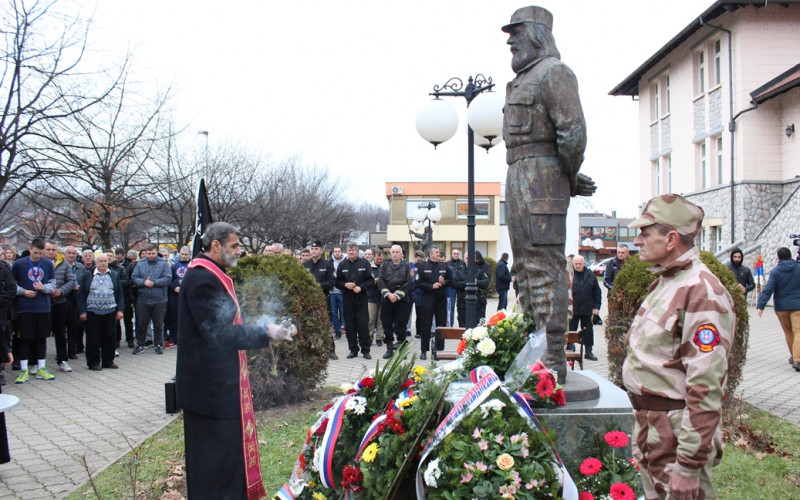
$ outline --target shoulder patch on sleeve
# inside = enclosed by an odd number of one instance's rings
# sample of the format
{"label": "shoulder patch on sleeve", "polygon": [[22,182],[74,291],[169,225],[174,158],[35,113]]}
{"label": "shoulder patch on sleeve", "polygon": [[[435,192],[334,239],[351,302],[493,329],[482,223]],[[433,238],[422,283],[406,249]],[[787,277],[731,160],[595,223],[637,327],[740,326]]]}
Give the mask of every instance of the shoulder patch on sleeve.
{"label": "shoulder patch on sleeve", "polygon": [[720,343],[720,336],[715,326],[711,323],[700,325],[697,329],[694,336],[694,342],[698,347],[701,352],[711,352],[715,346]]}

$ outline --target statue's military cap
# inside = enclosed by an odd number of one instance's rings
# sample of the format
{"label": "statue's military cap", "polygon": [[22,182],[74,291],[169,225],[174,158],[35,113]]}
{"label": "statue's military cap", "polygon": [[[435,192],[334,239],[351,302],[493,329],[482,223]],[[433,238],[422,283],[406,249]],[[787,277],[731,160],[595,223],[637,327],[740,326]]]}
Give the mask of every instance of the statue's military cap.
{"label": "statue's military cap", "polygon": [[536,6],[528,6],[516,10],[512,15],[509,23],[501,28],[503,32],[508,33],[513,26],[525,23],[535,23],[542,24],[552,31],[553,20],[553,16],[547,9]]}

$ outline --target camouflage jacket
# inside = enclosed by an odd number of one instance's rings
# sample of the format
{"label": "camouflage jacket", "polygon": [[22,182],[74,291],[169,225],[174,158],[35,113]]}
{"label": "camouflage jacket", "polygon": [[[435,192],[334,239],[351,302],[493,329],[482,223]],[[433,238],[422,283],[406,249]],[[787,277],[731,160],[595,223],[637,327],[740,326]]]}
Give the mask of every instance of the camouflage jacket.
{"label": "camouflage jacket", "polygon": [[660,276],[651,286],[650,291],[638,311],[625,340],[627,355],[623,368],[623,382],[628,391],[637,395],[662,397],[686,402],[679,434],[676,467],[689,477],[694,476],[707,461],[714,434],[720,424],[720,408],[727,377],[729,351],[733,342],[735,319],[733,300],[722,284],[699,259],[699,250],[692,248],[667,266],[655,266],[652,270]]}

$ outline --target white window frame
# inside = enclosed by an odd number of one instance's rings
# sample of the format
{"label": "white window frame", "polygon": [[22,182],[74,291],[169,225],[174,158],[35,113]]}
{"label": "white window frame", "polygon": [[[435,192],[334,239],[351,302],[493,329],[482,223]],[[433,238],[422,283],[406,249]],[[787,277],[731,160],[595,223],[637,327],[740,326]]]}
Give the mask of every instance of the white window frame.
{"label": "white window frame", "polygon": [[[475,210],[475,220],[488,220],[491,215],[491,200],[488,198],[476,198],[474,202]],[[467,220],[468,218],[467,208],[468,203],[468,199],[456,199],[456,220]],[[485,206],[486,208],[486,213],[484,214],[479,213],[479,206]],[[460,206],[465,206],[465,212],[462,216],[460,212]]]}

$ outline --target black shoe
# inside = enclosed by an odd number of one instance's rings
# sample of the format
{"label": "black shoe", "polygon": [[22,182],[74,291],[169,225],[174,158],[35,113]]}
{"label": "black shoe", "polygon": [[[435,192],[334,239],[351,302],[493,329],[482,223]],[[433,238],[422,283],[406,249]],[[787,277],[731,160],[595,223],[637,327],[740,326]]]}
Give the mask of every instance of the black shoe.
{"label": "black shoe", "polygon": [[119,369],[119,365],[116,365],[118,364],[112,362],[112,363],[107,365],[103,365],[102,368],[115,369]]}
{"label": "black shoe", "polygon": [[793,365],[794,361],[792,356],[791,355],[788,359],[788,363],[791,365]]}
{"label": "black shoe", "polygon": [[420,337],[421,339],[420,334],[415,334],[414,338],[416,339],[420,339]]}
{"label": "black shoe", "polygon": [[383,359],[390,359],[393,355],[393,350],[389,348],[383,356]]}
{"label": "black shoe", "polygon": [[146,340],[145,345],[145,347],[148,347],[153,345],[153,341],[151,340]]}
{"label": "black shoe", "polygon": [[341,334],[336,334],[335,336],[334,334],[334,339],[337,340],[341,339]]}
{"label": "black shoe", "polygon": [[792,366],[796,371],[800,371],[800,363],[798,362],[793,362]]}
{"label": "black shoe", "polygon": [[101,366],[96,364],[89,367],[89,370],[94,371],[102,371],[102,367]]}
{"label": "black shoe", "polygon": [[128,341],[127,343],[127,347],[130,348],[135,348],[135,345],[133,341]]}
{"label": "black shoe", "polygon": [[380,347],[383,346],[383,341],[381,340],[376,340],[376,346]]}
{"label": "black shoe", "polygon": [[12,363],[12,370],[16,371],[20,371],[20,366],[19,362],[15,361],[13,362]]}
{"label": "black shoe", "polygon": [[69,359],[73,360],[78,359],[77,355],[75,354],[71,354],[67,357],[69,357]]}
{"label": "black shoe", "polygon": [[585,359],[593,361],[598,361],[598,359],[592,352],[588,351],[587,351],[584,356]]}
{"label": "black shoe", "polygon": [[421,360],[427,360],[427,352],[422,352],[419,358]]}
{"label": "black shoe", "polygon": [[350,351],[350,353],[345,357],[348,359],[352,359],[357,357],[358,355],[359,354],[355,351]]}
{"label": "black shoe", "polygon": [[329,357],[330,360],[337,360],[339,359],[337,355],[334,353],[332,353]]}
{"label": "black shoe", "polygon": [[369,360],[371,360],[372,359],[370,353],[366,352],[364,353],[363,354],[363,358]]}

